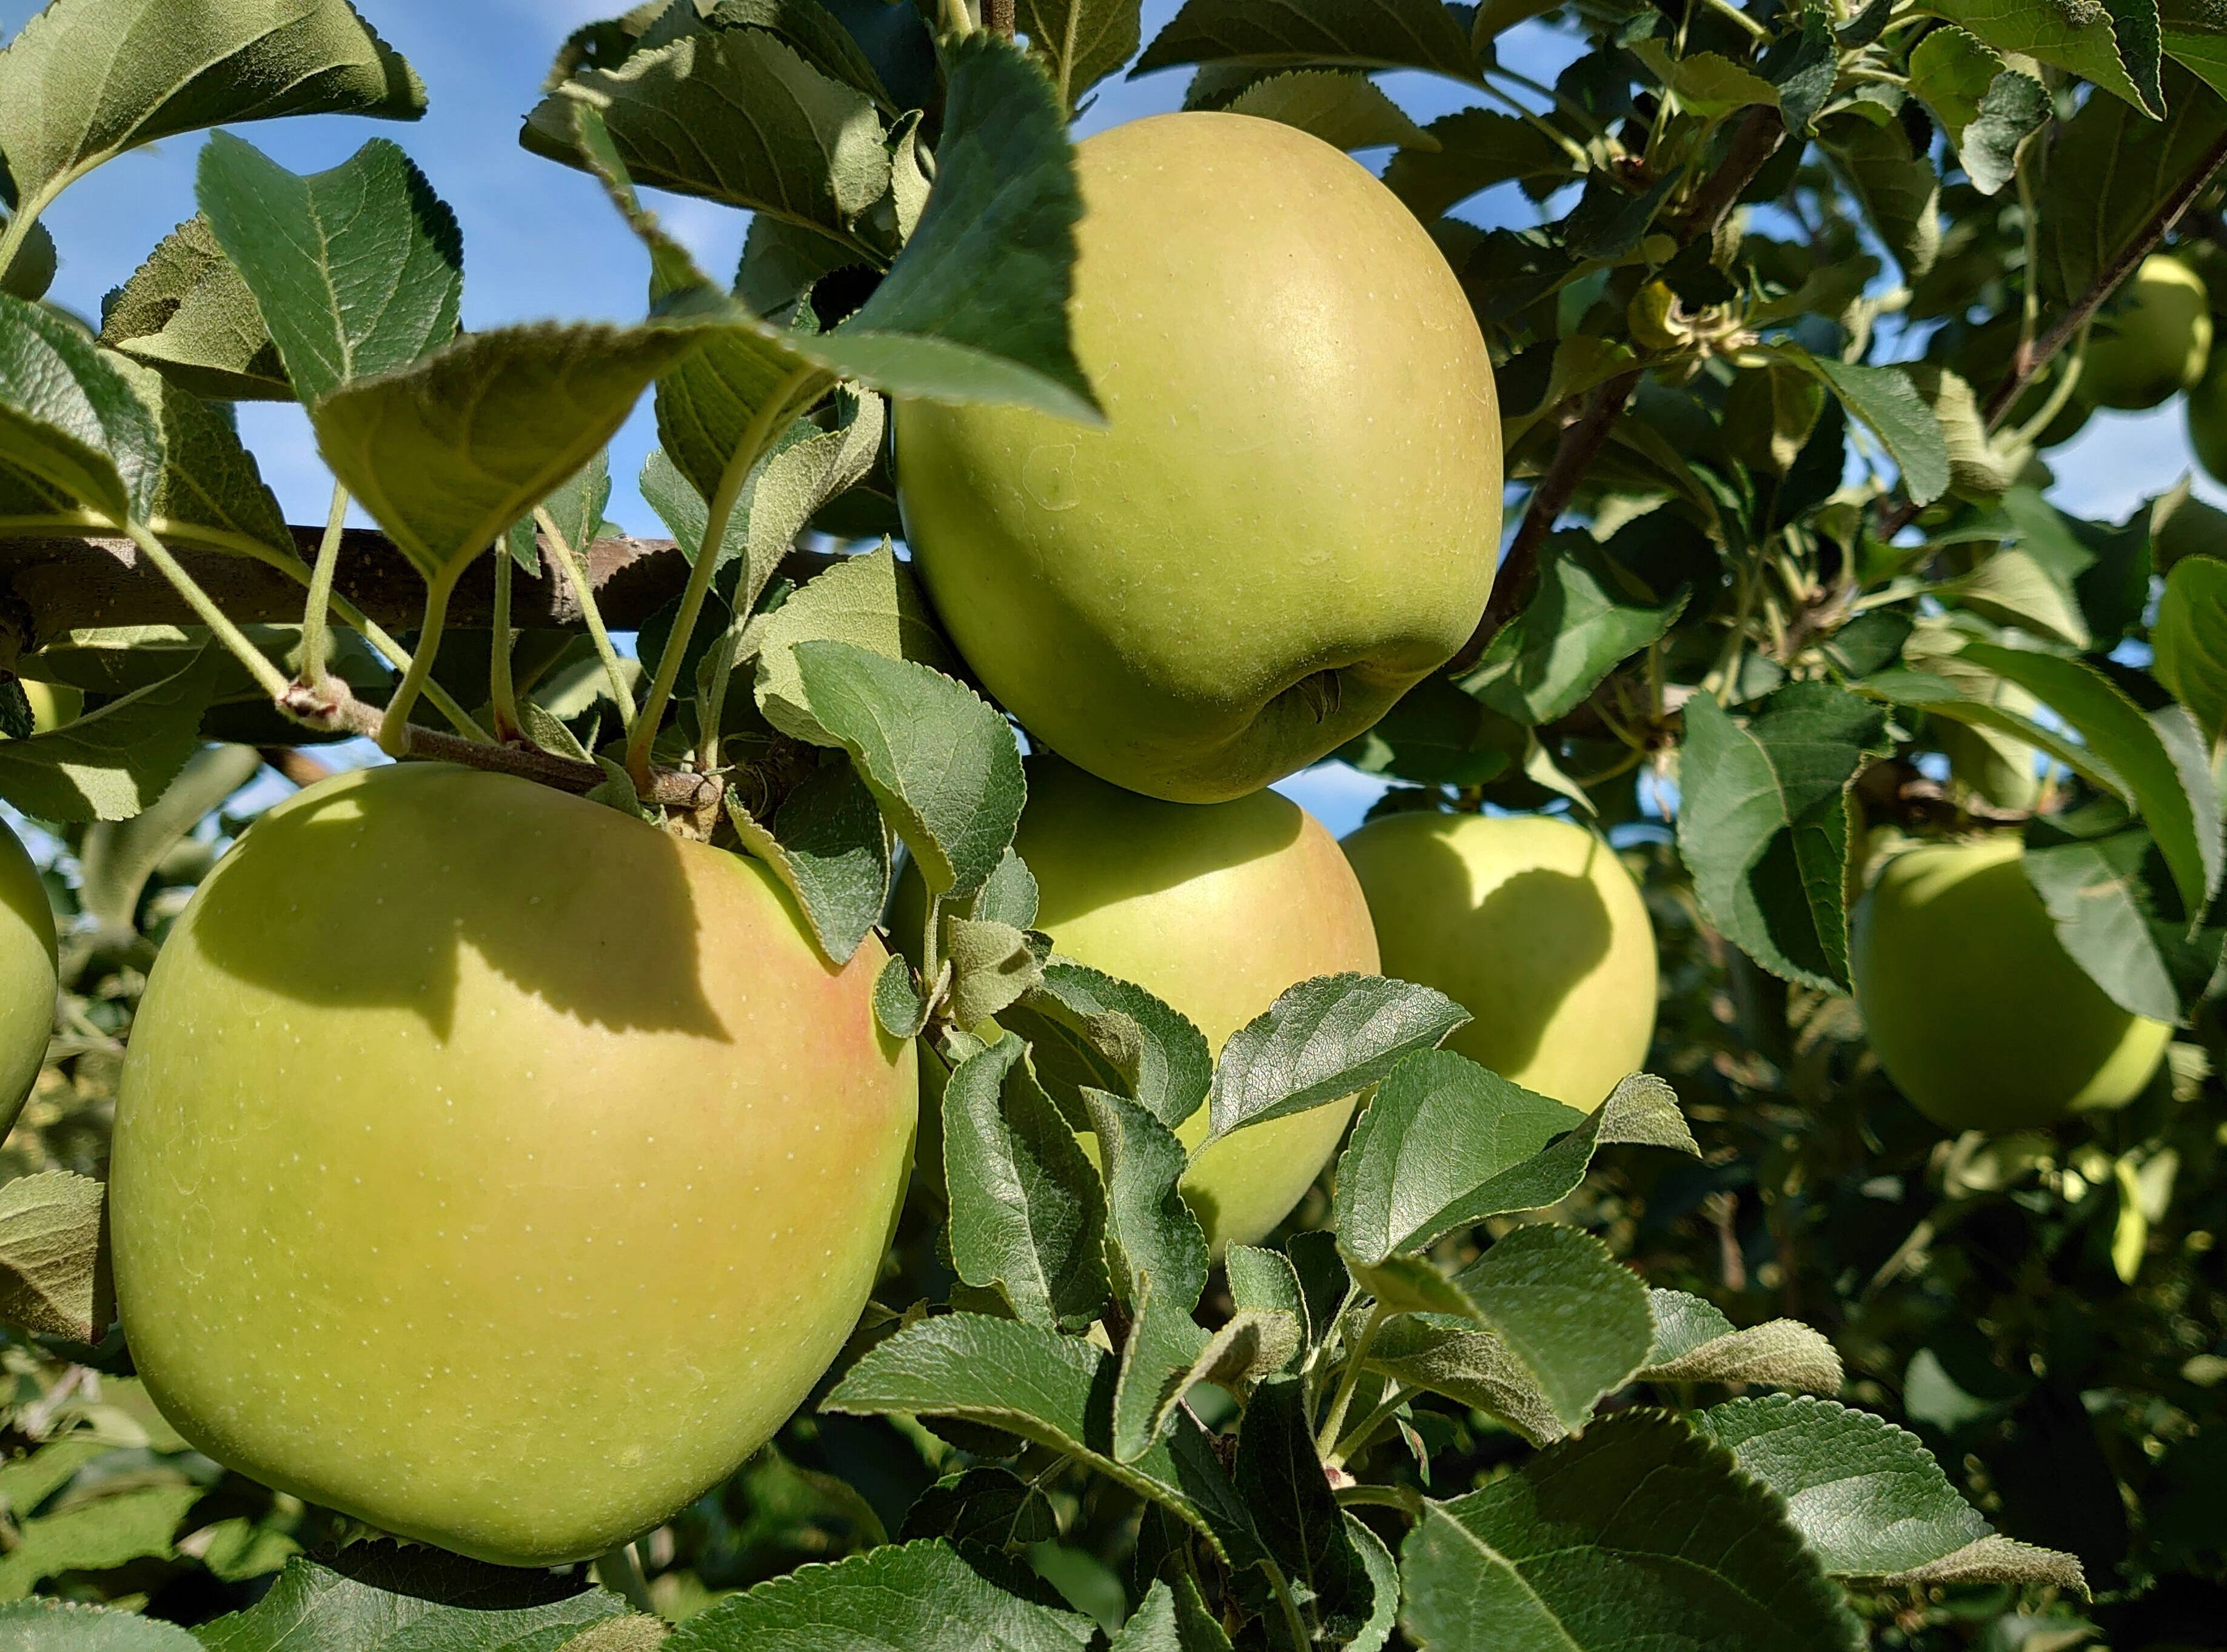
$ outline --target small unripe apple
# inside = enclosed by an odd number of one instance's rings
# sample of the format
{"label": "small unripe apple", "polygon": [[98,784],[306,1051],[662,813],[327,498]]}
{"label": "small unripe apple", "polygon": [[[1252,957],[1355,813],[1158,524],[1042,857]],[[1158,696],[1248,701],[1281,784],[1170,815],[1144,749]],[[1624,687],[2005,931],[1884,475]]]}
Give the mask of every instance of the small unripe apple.
{"label": "small unripe apple", "polygon": [[1473,1018],[1449,1036],[1446,1046],[1528,1089],[1587,1112],[1599,1106],[1619,1079],[1644,1067],[1657,1011],[1657,960],[1653,926],[1637,884],[1607,843],[1573,822],[1542,816],[1492,817],[1415,812],[1381,817],[1348,837],[1343,846],[1369,902],[1386,974],[1436,987],[1470,1011]]}
{"label": "small unripe apple", "polygon": [[56,936],[49,900],[37,870],[25,849],[4,825],[0,825],[0,1139],[11,1128],[41,1070],[54,1023],[57,985]]}
{"label": "small unripe apple", "polygon": [[1402,203],[1350,156],[1289,125],[1243,115],[1194,112],[1152,117],[1089,138],[1076,154],[1085,207],[1071,311],[1076,351],[1110,422],[1101,430],[1016,408],[900,402],[894,416],[896,481],[915,565],[945,628],[973,672],[1041,744],[1122,788],[1170,800],[1203,803],[1241,797],[1298,769],[1373,725],[1407,689],[1455,654],[1477,625],[1497,564],[1502,488],[1500,427],[1490,360],[1472,309],[1440,251]]}
{"label": "small unripe apple", "polygon": [[1853,981],[1871,1046],[1888,1075],[1918,1111],[1945,1128],[2007,1132],[2045,1126],[2076,1110],[2122,1107],[2145,1087],[2164,1055],[2172,1028],[2118,1007],[2078,966],[2058,942],[2045,907],[2024,872],[2020,839],[2007,836],[1976,842],[1930,844],[1906,850],[1887,861],[1856,908],[1852,934]]}
{"label": "small unripe apple", "polygon": [[394,1532],[500,1564],[545,1566],[598,1555],[661,1521],[727,1476],[779,1427],[839,1351],[868,1297],[903,1188],[917,1108],[914,1052],[877,1030],[869,999],[884,954],[871,941],[840,969],[816,953],[798,913],[765,867],[520,779],[412,764],[322,781],[268,813],[210,874],[163,945],[131,1034],[116,1119],[110,1195],[118,1298],[136,1365],[164,1416],[201,1451],[261,1481]]}
{"label": "small unripe apple", "polygon": [[[1377,973],[1377,949],[1364,898],[1335,841],[1312,815],[1273,791],[1209,806],[1154,800],[1108,785],[1056,759],[1041,754],[1028,760],[1029,797],[1015,845],[1039,883],[1038,928],[1050,934],[1056,954],[1145,987],[1196,1024],[1216,1056],[1228,1036],[1264,1011],[1291,985],[1319,975]],[[1334,1151],[1354,1109],[1351,1099],[1241,1130],[1210,1148],[1191,1166],[1181,1186],[1218,1255],[1228,1244],[1257,1242],[1292,1209]],[[891,920],[902,944],[915,945],[922,894],[916,874],[907,872]],[[1210,1126],[1204,1106],[1177,1128],[1178,1139],[1196,1151]]]}
{"label": "small unripe apple", "polygon": [[2115,307],[2096,321],[2085,351],[2078,393],[2102,406],[2134,411],[2153,407],[2200,382],[2208,364],[2214,329],[2205,283],[2187,265],[2170,254],[2156,253],[2147,258],[2126,283]]}

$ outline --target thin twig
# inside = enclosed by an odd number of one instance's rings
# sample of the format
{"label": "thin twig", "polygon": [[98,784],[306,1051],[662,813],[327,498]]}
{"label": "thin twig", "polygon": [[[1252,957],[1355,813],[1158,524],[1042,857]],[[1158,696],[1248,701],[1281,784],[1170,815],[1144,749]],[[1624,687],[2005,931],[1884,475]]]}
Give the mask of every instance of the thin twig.
{"label": "thin twig", "polygon": [[1016,30],[1016,13],[1015,0],[984,0],[983,12],[986,25],[989,31],[1006,40],[1013,39]]}

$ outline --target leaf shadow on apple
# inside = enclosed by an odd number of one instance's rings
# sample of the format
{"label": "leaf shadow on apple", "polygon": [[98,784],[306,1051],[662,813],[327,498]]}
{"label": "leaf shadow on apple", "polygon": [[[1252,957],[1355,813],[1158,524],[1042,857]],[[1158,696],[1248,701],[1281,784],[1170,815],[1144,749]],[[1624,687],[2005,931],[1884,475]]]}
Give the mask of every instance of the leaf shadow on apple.
{"label": "leaf shadow on apple", "polygon": [[[199,947],[221,972],[309,1008],[405,1011],[441,1043],[450,1039],[472,954],[487,968],[572,1020],[616,1030],[677,1033],[731,1043],[733,1037],[703,992],[695,907],[679,842],[594,804],[565,811],[560,825],[475,822],[460,807],[485,780],[469,775],[457,794],[455,771],[424,770],[406,799],[382,786],[377,818],[368,818],[357,790],[275,810],[251,828],[262,853],[250,860],[220,862],[190,915]],[[325,868],[316,881],[271,889],[263,878],[238,879],[259,866]]]}

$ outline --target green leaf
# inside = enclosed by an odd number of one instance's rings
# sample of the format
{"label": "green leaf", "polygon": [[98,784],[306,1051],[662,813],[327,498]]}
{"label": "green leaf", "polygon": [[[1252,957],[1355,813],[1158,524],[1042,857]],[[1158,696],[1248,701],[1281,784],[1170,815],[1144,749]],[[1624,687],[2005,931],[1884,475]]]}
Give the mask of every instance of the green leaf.
{"label": "green leaf", "polygon": [[1141,36],[1141,0],[1018,0],[1014,25],[1029,40],[1031,50],[1045,61],[1062,106],[1072,112],[1095,84],[1120,71],[1138,49]]}
{"label": "green leaf", "polygon": [[320,1561],[295,1558],[257,1605],[202,1625],[195,1631],[207,1652],[411,1652],[437,1648],[440,1652],[553,1652],[586,1628],[628,1613],[627,1604],[614,1593],[581,1586],[571,1575],[485,1566],[428,1548],[379,1542],[352,1545]]}
{"label": "green leaf", "polygon": [[815,743],[835,743],[812,715],[795,656],[797,645],[812,641],[835,641],[948,673],[956,666],[909,564],[897,559],[887,540],[875,552],[844,560],[808,581],[756,628],[756,697],[761,711],[775,729]]}
{"label": "green leaf", "polygon": [[79,176],[126,150],[206,127],[290,115],[329,112],[414,120],[424,112],[424,90],[405,61],[386,46],[345,0],[231,0],[182,14],[171,0],[59,0],[25,24],[0,56],[0,147],[20,201],[35,209]]}
{"label": "green leaf", "polygon": [[147,524],[161,539],[236,552],[266,546],[291,558],[298,555],[291,533],[252,456],[241,445],[230,408],[207,403],[156,370],[124,356],[105,353],[102,360],[128,384],[161,427],[163,461],[148,509]]}
{"label": "green leaf", "polygon": [[1224,1266],[1234,1306],[1241,1312],[1292,1314],[1299,1329],[1305,1347],[1313,1344],[1318,1329],[1311,1324],[1310,1307],[1292,1261],[1282,1251],[1232,1244],[1224,1254]]}
{"label": "green leaf", "polygon": [[890,843],[875,799],[849,761],[839,757],[820,763],[782,800],[769,823],[761,822],[731,788],[726,794],[727,811],[746,850],[771,867],[801,909],[823,953],[837,965],[847,963],[881,918],[891,882]]}
{"label": "green leaf", "polygon": [[985,1465],[948,1476],[922,1493],[905,1515],[900,1540],[941,1537],[961,1551],[1011,1552],[1035,1542],[1054,1540],[1058,1534],[1056,1515],[1040,1488],[1002,1466]]}
{"label": "green leaf", "polygon": [[2115,29],[2114,20],[2138,16],[2138,7],[2126,0],[2098,4],[2096,0],[1929,0],[1924,10],[1962,28],[2000,52],[2031,56],[2090,81],[2154,118],[2166,113],[2166,102],[2158,83],[2159,30],[2152,6],[2147,29]]}
{"label": "green leaf", "polygon": [[841,1652],[877,1643],[915,1652],[974,1652],[988,1645],[1012,1652],[1080,1652],[1089,1644],[1096,1625],[1076,1614],[1057,1611],[1007,1593],[977,1573],[952,1547],[939,1540],[885,1546],[829,1566],[812,1566],[716,1602],[686,1621],[667,1644],[668,1652]]}
{"label": "green leaf", "polygon": [[1382,1327],[1369,1355],[1369,1368],[1407,1385],[1446,1394],[1504,1422],[1535,1446],[1547,1445],[1586,1426],[1599,1400],[1628,1382],[1647,1362],[1655,1331],[1646,1287],[1597,1240],[1573,1228],[1543,1223],[1517,1228],[1453,1281],[1472,1305],[1466,1320],[1436,1315],[1394,1317]]}
{"label": "green leaf", "polygon": [[1373,1591],[1347,1521],[1334,1498],[1310,1426],[1305,1382],[1298,1376],[1281,1376],[1263,1383],[1246,1409],[1232,1474],[1238,1493],[1252,1510],[1265,1546],[1308,1604],[1308,1611],[1341,1644],[1349,1637],[1332,1626],[1349,1628],[1373,1605]]}
{"label": "green leaf", "polygon": [[2187,558],[2175,564],[2168,574],[2150,634],[2157,679],[2192,713],[2206,740],[2215,745],[2227,731],[2227,564],[2208,558]]}
{"label": "green leaf", "polygon": [[841,742],[913,856],[931,893],[970,896],[995,871],[1011,840],[1026,792],[1018,743],[1010,724],[971,690],[922,665],[890,659],[845,641],[817,641],[800,644],[794,651],[807,705],[815,721]]}
{"label": "green leaf", "polygon": [[1732,1453],[1742,1471],[1784,1498],[1789,1518],[1821,1565],[1833,1575],[1928,1584],[2003,1582],[2049,1585],[2086,1595],[2081,1567],[2073,1556],[2017,1544],[1994,1535],[1987,1521],[1960,1496],[1918,1437],[1877,1417],[1814,1397],[1776,1395],[1733,1400],[1713,1408],[1693,1419],[1700,1432]]}
{"label": "green leaf", "polygon": [[1212,1140],[1249,1125],[1291,1115],[1350,1096],[1376,1082],[1411,1053],[1431,1049],[1471,1017],[1459,1005],[1433,988],[1376,977],[1350,974],[1315,978],[1286,989],[1267,1011],[1228,1036],[1216,1064],[1209,1099]]}
{"label": "green leaf", "polygon": [[917,1036],[925,1027],[932,1006],[920,987],[909,963],[900,954],[889,957],[876,979],[873,998],[877,1024],[894,1038],[907,1039]]}
{"label": "green leaf", "polygon": [[1469,81],[1477,80],[1476,61],[1463,26],[1436,0],[1189,0],[1146,48],[1131,74],[1184,64],[1238,62],[1265,66],[1346,64],[1375,68],[1419,68]]}
{"label": "green leaf", "polygon": [[1822,381],[1783,364],[1774,363],[1738,373],[1726,393],[1723,424],[1726,442],[1750,469],[1783,476],[1791,470],[1817,426],[1827,393]]}
{"label": "green leaf", "polygon": [[411,367],[350,384],[324,399],[311,411],[322,453],[334,473],[428,578],[445,577],[487,549],[609,442],[650,382],[699,345],[699,335],[675,328],[539,324],[466,335]]}
{"label": "green leaf", "polygon": [[827,233],[876,264],[884,261],[858,233],[856,225],[889,188],[890,170],[884,124],[871,95],[828,78],[775,35],[757,28],[704,29],[635,54],[614,69],[585,69],[556,88],[528,115],[520,139],[533,153],[571,166],[584,164],[575,141],[572,105],[577,100],[599,111],[628,171],[640,183],[763,213]]}
{"label": "green leaf", "polygon": [[0,1641],[16,1652],[201,1652],[202,1643],[186,1630],[171,1623],[136,1613],[42,1598],[0,1604]]}
{"label": "green leaf", "polygon": [[264,323],[300,399],[313,404],[344,385],[405,367],[455,337],[463,288],[463,240],[455,216],[404,152],[386,139],[373,139],[339,168],[304,177],[295,175],[231,134],[219,131],[204,146],[197,169],[199,202],[218,242],[254,297]]}
{"label": "green leaf", "polygon": [[1275,120],[1310,133],[1338,149],[1350,150],[1395,145],[1408,147],[1402,152],[1424,152],[1437,146],[1435,138],[1417,125],[1380,87],[1358,71],[1299,70],[1270,76],[1248,86],[1224,107],[1229,112]]}
{"label": "green leaf", "polygon": [[1043,964],[1050,947],[1049,938],[1002,921],[946,916],[945,924],[945,956],[953,971],[950,1002],[954,1023],[963,1028],[977,1027],[999,1014],[1041,980]]}
{"label": "green leaf", "polygon": [[86,828],[79,852],[81,907],[103,937],[125,946],[136,938],[137,909],[146,885],[163,858],[227,800],[259,775],[263,761],[255,749],[242,745],[219,745],[199,750],[153,806],[126,822],[98,822]]}
{"label": "green leaf", "polygon": [[[89,1344],[99,1342],[113,1318],[113,1304],[102,1238],[105,1189],[98,1181],[59,1170],[22,1177],[0,1185],[0,1322],[34,1332]],[[21,1579],[23,1587],[10,1591],[0,1585],[0,1595],[25,1593],[43,1572]],[[9,1558],[0,1558],[0,1578],[9,1577]]]}
{"label": "green leaf", "polygon": [[1112,1642],[1108,1652],[1231,1652],[1231,1644],[1219,1621],[1207,1611],[1195,1582],[1184,1576],[1172,1589],[1165,1579],[1155,1579],[1144,1601]]}
{"label": "green leaf", "polygon": [[1911,53],[1909,67],[1912,92],[1926,102],[1943,126],[1974,188],[1985,196],[1997,194],[2014,175],[2019,147],[2053,116],[2055,108],[2045,87],[2032,76],[2007,67],[1999,54],[1962,29],[1948,28],[1931,30]]}
{"label": "green leaf", "polygon": [[1846,363],[1788,345],[1775,354],[1818,378],[1852,414],[1871,427],[1901,469],[1904,487],[1914,504],[1929,504],[1946,493],[1951,480],[1949,448],[1937,417],[1917,389],[1906,368]]}
{"label": "green leaf", "polygon": [[203,1494],[200,1485],[147,1485],[79,1502],[60,1512],[22,1521],[16,1546],[0,1557],[0,1598],[18,1599],[29,1594],[41,1581],[65,1572],[105,1572],[142,1559],[165,1560],[175,1555],[172,1539],[182,1519]]}
{"label": "green leaf", "polygon": [[1835,162],[1881,241],[1902,266],[1906,279],[1914,282],[1930,271],[1940,253],[1940,176],[1930,156],[1914,153],[1909,136],[1897,121],[1878,125],[1860,115],[1835,116],[1821,126],[1820,147]]}
{"label": "green leaf", "polygon": [[1860,1626],[1787,1519],[1780,1499],[1741,1473],[1727,1455],[1668,1414],[1632,1411],[1602,1419],[1580,1438],[1560,1443],[1480,1491],[1445,1502],[1428,1502],[1401,1550],[1405,1629],[1428,1652],[1458,1652],[1499,1644],[1602,1650],[1648,1643],[1704,1645],[1726,1652],[1854,1652],[1863,1643]]}
{"label": "green leaf", "polygon": [[1704,693],[1687,703],[1678,845],[1710,921],[1758,963],[1777,974],[1831,992],[1849,990],[1844,891],[1849,830],[1846,789],[1885,737],[1885,717],[1875,705],[1825,683],[1803,681],[1775,692],[1744,729]]}
{"label": "green leaf", "polygon": [[2169,60],[2191,71],[2215,92],[2227,98],[2227,15],[2222,15],[2211,0],[2160,0],[2161,45]]}
{"label": "green leaf", "polygon": [[1176,1434],[1133,1463],[1123,1464],[1112,1452],[1112,1410],[1118,1371],[1116,1360],[1087,1342],[1018,1322],[960,1312],[935,1317],[898,1332],[860,1357],[823,1403],[823,1410],[855,1414],[912,1413],[954,1418],[1004,1430],[1077,1460],[1167,1508],[1205,1535],[1224,1557],[1243,1534],[1242,1514],[1202,1431],[1178,1413]]}
{"label": "green leaf", "polygon": [[1199,1302],[1209,1270],[1208,1246],[1201,1223],[1177,1191],[1189,1157],[1170,1126],[1135,1101],[1097,1089],[1084,1089],[1082,1098],[1104,1176],[1108,1241],[1116,1271],[1115,1292],[1124,1302],[1136,1303],[1147,1277],[1155,1282],[1158,1304],[1188,1318]]}
{"label": "green leaf", "polygon": [[1738,1330],[1720,1311],[1703,1299],[1675,1290],[1656,1289],[1649,1292],[1656,1326],[1655,1340],[1640,1377],[1649,1381],[1752,1384],[1828,1394],[1837,1392],[1844,1380],[1841,1362],[1828,1339],[1813,1329],[1791,1319],[1775,1320]]}
{"label": "green leaf", "polygon": [[1713,119],[1749,105],[1779,106],[1779,91],[1770,80],[1718,54],[1706,51],[1674,58],[1663,41],[1651,37],[1633,42],[1630,49],[1690,113]]}
{"label": "green leaf", "polygon": [[943,1096],[944,1169],[950,1204],[949,1234],[954,1269],[964,1282],[979,1288],[997,1288],[1024,1322],[1069,1331],[1083,1330],[1104,1311],[1110,1289],[1105,1259],[1106,1196],[1098,1176],[1058,1110],[1037,1084],[1025,1062],[1026,1046],[1009,1034],[961,1062],[948,1080]]}
{"label": "green leaf", "polygon": [[1430,1246],[1446,1234],[1498,1215],[1551,1206],[1579,1186],[1598,1146],[1612,1144],[1656,1145],[1699,1155],[1668,1084],[1644,1073],[1623,1079],[1599,1108],[1587,1115],[1528,1091],[1452,1052],[1432,1050],[1411,1057],[1393,1070],[1360,1118],[1339,1160],[1331,1215],[1343,1249],[1351,1257],[1371,1263]]}
{"label": "green leaf", "polygon": [[1079,1097],[1083,1088],[1103,1089],[1133,1100],[1171,1130],[1187,1119],[1206,1099],[1214,1069],[1207,1040],[1193,1024],[1143,988],[1055,955],[1046,965],[1043,981],[1005,1015],[1004,1023],[1031,1043],[1040,1077],[1057,1093]]}
{"label": "green leaf", "polygon": [[71,505],[92,509],[116,526],[147,520],[162,480],[163,451],[161,425],[118,370],[71,323],[48,309],[0,293],[0,470],[16,469]]}
{"label": "green leaf", "polygon": [[226,661],[220,649],[207,646],[187,667],[169,677],[122,697],[61,728],[24,739],[0,742],[0,797],[35,819],[62,824],[128,820],[153,805],[200,746],[200,723]]}
{"label": "green leaf", "polygon": [[1337,758],[1369,774],[1392,776],[1420,785],[1478,787],[1504,773],[1522,751],[1526,730],[1512,726],[1447,679],[1436,675],[1426,678],[1401,697],[1377,724],[1337,750]]}
{"label": "green leaf", "polygon": [[967,915],[978,922],[1003,923],[1024,930],[1035,926],[1041,894],[1037,882],[1018,854],[1009,847],[992,874],[974,896]]}
{"label": "green leaf", "polygon": [[1665,635],[1684,609],[1690,592],[1682,585],[1668,603],[1657,605],[1617,589],[1616,571],[1573,542],[1562,542],[1541,559],[1537,585],[1525,608],[1496,634],[1476,667],[1460,679],[1460,687],[1496,711],[1527,727],[1553,722],[1576,709],[1618,665]]}
{"label": "green leaf", "polygon": [[2220,884],[2223,853],[2219,797],[2209,781],[2207,760],[2192,719],[2178,707],[2147,716],[2101,672],[2080,660],[1977,641],[1968,645],[1959,656],[2023,687],[2052,709],[2078,736],[2154,832],[2188,911],[2201,912]]}
{"label": "green leaf", "polygon": [[2085,650],[2093,640],[2072,589],[2026,546],[2008,544],[1992,551],[1968,574],[1937,587],[1935,594],[2000,623],[2019,627],[2037,636]]}
{"label": "green leaf", "polygon": [[2125,828],[2115,804],[2106,807],[2113,820],[2090,832],[2077,813],[2032,823],[2022,868],[2048,911],[2059,943],[2112,1000],[2134,1014],[2177,1023],[2205,995],[2220,962],[2223,933],[2217,928],[2192,927],[2177,916],[2170,877],[2152,833],[2138,826]]}
{"label": "green leaf", "polygon": [[207,218],[197,216],[183,223],[161,243],[124,286],[108,294],[103,302],[101,343],[146,363],[196,395],[226,400],[293,400],[294,392],[251,291],[217,241]]}
{"label": "green leaf", "polygon": [[1123,1462],[1134,1462],[1152,1449],[1194,1381],[1195,1365],[1203,1358],[1209,1338],[1171,1293],[1156,1289],[1150,1273],[1139,1274],[1132,1292],[1133,1319],[1121,1349],[1113,1405],[1112,1432],[1114,1453]]}
{"label": "green leaf", "polygon": [[1530,124],[1514,116],[1473,106],[1440,118],[1423,128],[1429,144],[1405,146],[1389,160],[1383,181],[1426,224],[1482,190],[1511,181],[1543,184],[1560,183],[1576,175],[1569,153]]}

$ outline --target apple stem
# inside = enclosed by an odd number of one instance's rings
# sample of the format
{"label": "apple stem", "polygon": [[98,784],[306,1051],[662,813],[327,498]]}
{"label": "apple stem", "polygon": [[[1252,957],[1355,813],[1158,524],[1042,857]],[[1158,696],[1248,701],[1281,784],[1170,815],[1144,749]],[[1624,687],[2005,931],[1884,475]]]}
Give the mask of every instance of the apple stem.
{"label": "apple stem", "polygon": [[345,485],[336,482],[309,589],[303,619],[299,683],[313,688],[322,682],[327,674],[330,648],[329,625],[333,591],[350,496]]}
{"label": "apple stem", "polygon": [[511,603],[514,561],[507,541],[499,539],[493,548],[495,563],[495,613],[491,623],[490,650],[490,695],[497,740],[507,743],[519,737],[522,725],[513,670],[514,631],[512,627]]}
{"label": "apple stem", "polygon": [[409,750],[405,735],[409,717],[427,682],[443,637],[448,602],[465,559],[460,559],[428,578],[425,604],[416,654],[386,707],[377,737],[379,746],[391,756],[399,758]]}

